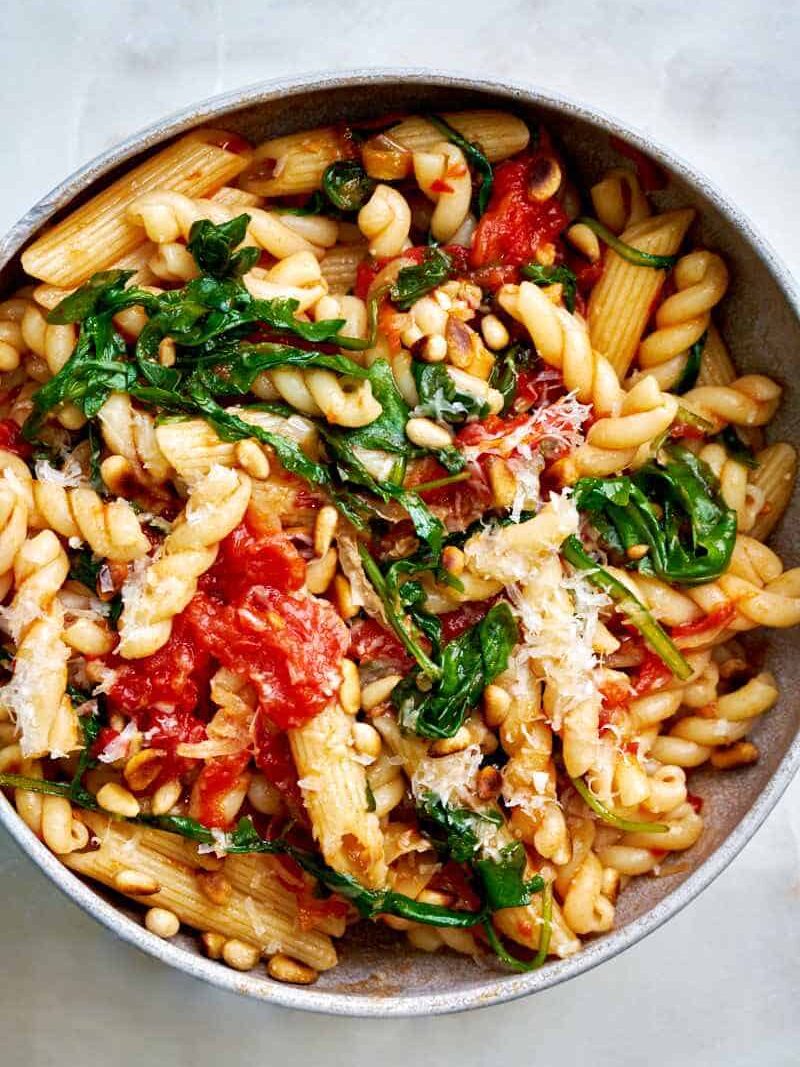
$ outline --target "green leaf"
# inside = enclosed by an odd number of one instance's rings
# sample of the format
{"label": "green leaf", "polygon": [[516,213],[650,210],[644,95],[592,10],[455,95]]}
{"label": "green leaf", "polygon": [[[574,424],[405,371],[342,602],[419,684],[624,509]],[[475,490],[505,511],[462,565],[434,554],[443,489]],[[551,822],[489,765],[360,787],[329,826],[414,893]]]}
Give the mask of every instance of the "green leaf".
{"label": "green leaf", "polygon": [[472,394],[460,391],[444,365],[436,363],[430,364],[415,360],[412,364],[412,372],[419,396],[419,404],[414,410],[414,414],[453,424],[463,423],[468,417],[485,418],[489,413],[489,405]]}
{"label": "green leaf", "polygon": [[584,224],[606,243],[620,257],[633,265],[661,270],[667,270],[673,268],[679,257],[675,255],[655,255],[638,249],[624,242],[598,220],[590,217],[581,217],[575,220],[575,224]]}
{"label": "green leaf", "polygon": [[577,288],[577,280],[575,274],[570,269],[563,265],[544,266],[537,263],[531,263],[521,268],[521,274],[541,287],[559,283],[563,288],[563,297],[565,306],[570,313],[574,312]]}
{"label": "green leaf", "polygon": [[490,162],[478,145],[468,141],[441,116],[430,114],[427,119],[447,140],[459,147],[480,178],[480,184],[476,199],[476,213],[479,218],[486,211],[491,195],[493,184],[493,172]]}
{"label": "green leaf", "polygon": [[609,596],[650,647],[669,668],[678,679],[685,680],[692,674],[692,669],[679,650],[651,613],[628,588],[590,557],[577,537],[569,536],[561,546],[561,554],[574,568],[583,572],[589,582]]}
{"label": "green leaf", "polygon": [[678,395],[682,395],[694,387],[697,381],[701,366],[702,358],[707,338],[707,331],[704,332],[698,340],[689,350],[686,365],[679,380],[673,388],[673,392]]}
{"label": "green leaf", "polygon": [[501,849],[499,859],[483,858],[475,862],[475,870],[482,884],[483,896],[490,912],[509,908],[525,906],[531,902],[533,895],[544,888],[544,880],[538,875],[527,881],[524,877],[527,860],[524,846],[519,842],[514,842]]}
{"label": "green leaf", "polygon": [[740,437],[734,426],[728,424],[712,441],[723,445],[731,459],[751,469],[757,469],[760,465],[753,451]]}
{"label": "green leaf", "polygon": [[448,644],[442,655],[438,680],[428,691],[419,688],[417,673],[412,674],[399,684],[392,693],[392,702],[397,710],[401,725],[421,736],[436,738],[451,738],[462,725],[469,711],[476,706],[485,688],[507,667],[510,654],[519,639],[518,627],[508,604],[501,602],[494,605],[483,619]]}
{"label": "green leaf", "polygon": [[502,815],[496,808],[479,811],[449,806],[435,793],[428,789],[417,801],[417,812],[423,823],[423,828],[436,847],[457,863],[469,863],[473,860],[480,848],[480,841],[476,828],[482,821],[498,827],[503,823]]}
{"label": "green leaf", "polygon": [[452,270],[452,258],[439,247],[431,247],[426,249],[421,263],[401,269],[394,284],[389,291],[390,300],[401,310],[408,310],[416,301],[448,279]]}
{"label": "green leaf", "polygon": [[206,219],[197,220],[191,227],[187,247],[194,258],[200,271],[218,278],[238,278],[251,269],[259,260],[261,253],[259,248],[252,246],[244,248],[238,252],[234,251],[245,238],[251,216],[242,214],[225,223],[215,224]]}
{"label": "green leaf", "polygon": [[354,160],[340,160],[330,164],[322,174],[322,190],[330,202],[339,210],[345,212],[356,212],[369,200],[376,186],[375,181],[369,177],[360,163]]}
{"label": "green leaf", "polygon": [[576,790],[585,802],[603,822],[625,832],[638,833],[669,833],[669,825],[662,823],[628,819],[617,814],[600,802],[583,779],[577,778],[569,778]]}
{"label": "green leaf", "polygon": [[72,557],[70,565],[69,576],[71,580],[79,582],[95,593],[99,572],[103,564],[103,559],[94,556],[89,548],[85,547],[76,552]]}
{"label": "green leaf", "polygon": [[94,274],[89,280],[65,298],[48,313],[47,321],[52,324],[62,324],[79,323],[91,317],[106,313],[116,314],[120,310],[138,303],[149,306],[154,299],[152,294],[140,289],[125,289],[126,283],[135,271],[115,269]]}

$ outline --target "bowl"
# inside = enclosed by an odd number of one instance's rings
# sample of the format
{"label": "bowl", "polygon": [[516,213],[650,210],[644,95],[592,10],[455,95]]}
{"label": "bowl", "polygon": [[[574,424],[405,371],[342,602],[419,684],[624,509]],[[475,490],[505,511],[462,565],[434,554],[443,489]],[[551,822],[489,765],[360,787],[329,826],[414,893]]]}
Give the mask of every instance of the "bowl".
{"label": "bowl", "polygon": [[[379,1017],[428,1015],[481,1007],[534,993],[587,971],[636,943],[688,904],[734,859],[779,799],[800,763],[797,703],[786,697],[800,686],[800,657],[792,654],[798,639],[791,631],[773,631],[769,637],[768,660],[785,696],[752,733],[763,755],[757,764],[726,776],[701,771],[693,775],[693,790],[703,796],[706,831],[698,843],[683,855],[679,869],[668,877],[635,880],[620,896],[615,930],[588,943],[579,954],[525,975],[509,974],[455,955],[417,953],[377,926],[355,931],[342,947],[341,963],[311,987],[294,987],[271,981],[265,971],[242,974],[204,957],[190,933],[165,942],[145,930],[133,906],[74,876],[30,831],[0,795],[0,819],[17,843],[64,893],[124,940],[172,966],[227,990],[303,1010]],[[724,255],[733,280],[718,321],[740,369],[760,370],[788,381],[794,352],[800,351],[800,298],[786,269],[744,216],[686,162],[611,118],[544,90],[421,71],[388,70],[312,76],[271,82],[218,96],[158,122],[83,167],[34,206],[0,242],[0,292],[9,289],[20,278],[19,253],[44,226],[93,194],[138,158],[174,135],[205,122],[231,129],[254,141],[347,118],[362,120],[397,111],[499,107],[542,120],[561,143],[574,172],[584,187],[620,160],[609,145],[609,134],[617,136],[657,161],[670,177],[669,186],[657,197],[662,208],[691,204],[698,209],[695,237]],[[800,400],[789,392],[771,430],[772,438],[800,440]],[[779,554],[791,555],[791,528],[800,513],[797,498],[773,540]]]}

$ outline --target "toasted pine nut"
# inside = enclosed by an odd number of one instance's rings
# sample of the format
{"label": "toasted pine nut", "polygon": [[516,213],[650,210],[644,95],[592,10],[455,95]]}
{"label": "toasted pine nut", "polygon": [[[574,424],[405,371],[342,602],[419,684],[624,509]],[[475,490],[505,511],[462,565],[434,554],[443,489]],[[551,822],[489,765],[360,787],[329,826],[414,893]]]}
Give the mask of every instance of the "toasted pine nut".
{"label": "toasted pine nut", "polygon": [[730,746],[713,750],[709,761],[715,768],[727,770],[749,765],[755,763],[758,759],[760,754],[758,748],[754,743],[746,741],[739,741]]}
{"label": "toasted pine nut", "polygon": [[160,786],[153,794],[151,800],[151,814],[156,815],[163,815],[168,813],[178,801],[182,792],[181,784],[178,779],[173,779]]}
{"label": "toasted pine nut", "polygon": [[123,868],[114,875],[114,886],[121,892],[132,895],[141,896],[151,895],[160,891],[161,887],[157,880],[145,872],[127,868]]}
{"label": "toasted pine nut", "polygon": [[333,597],[336,608],[341,618],[346,621],[354,617],[358,614],[359,608],[353,601],[352,592],[349,580],[343,574],[336,574],[333,580]]}
{"label": "toasted pine nut", "polygon": [[239,971],[252,970],[258,963],[260,956],[260,950],[253,945],[237,939],[230,939],[225,942],[222,951],[222,958],[227,965]]}
{"label": "toasted pine nut", "polygon": [[172,367],[176,361],[176,348],[174,340],[169,337],[164,337],[159,344],[158,349],[158,358],[161,366],[168,367]]}
{"label": "toasted pine nut", "polygon": [[325,505],[320,510],[315,521],[314,532],[314,552],[316,556],[321,557],[327,553],[338,524],[338,512],[333,506]]}
{"label": "toasted pine nut", "polygon": [[111,492],[117,495],[123,496],[135,490],[139,482],[132,464],[124,456],[107,456],[101,463],[100,468],[101,478]]}
{"label": "toasted pine nut", "polygon": [[481,322],[481,332],[485,343],[487,347],[495,351],[505,348],[509,343],[510,338],[507,329],[499,318],[493,314],[489,314],[484,317]]}
{"label": "toasted pine nut", "polygon": [[144,791],[152,785],[161,771],[166,753],[163,749],[153,748],[155,749],[144,749],[136,753],[128,759],[123,770],[123,775],[129,787],[136,791]]}
{"label": "toasted pine nut", "polygon": [[164,908],[155,907],[148,910],[144,920],[146,928],[152,933],[164,939],[168,939],[175,936],[178,932],[180,927],[180,922],[176,914]]}
{"label": "toasted pine nut", "polygon": [[445,570],[450,574],[457,577],[463,573],[465,566],[465,556],[462,550],[454,546],[446,546],[442,553],[442,564]]}
{"label": "toasted pine nut", "polygon": [[562,174],[559,164],[553,157],[546,156],[538,158],[528,182],[527,191],[528,199],[538,202],[543,202],[556,194],[561,184]]}
{"label": "toasted pine nut", "polygon": [[265,480],[269,477],[270,471],[269,461],[261,446],[254,439],[245,439],[237,442],[235,449],[236,463],[248,474],[256,480]]}
{"label": "toasted pine nut", "polygon": [[596,262],[600,258],[601,252],[599,240],[597,236],[589,227],[582,223],[578,223],[571,226],[566,232],[566,236],[570,243],[592,263]]}
{"label": "toasted pine nut", "polygon": [[338,696],[341,707],[348,715],[356,715],[361,705],[361,687],[359,674],[357,666],[352,660],[345,658],[341,663],[342,681]]}
{"label": "toasted pine nut", "polygon": [[488,476],[492,494],[492,501],[495,507],[502,508],[511,507],[516,491],[516,479],[513,472],[507,463],[502,457],[492,456],[489,463]]}
{"label": "toasted pine nut", "polygon": [[267,965],[268,974],[275,980],[287,983],[307,985],[312,984],[318,977],[318,972],[312,968],[293,958],[279,952],[271,958]]}
{"label": "toasted pine nut", "polygon": [[440,757],[449,755],[463,751],[466,748],[472,743],[472,739],[469,729],[465,726],[461,726],[455,734],[449,738],[443,738],[434,742],[430,747],[429,754],[434,757]]}
{"label": "toasted pine nut", "polygon": [[491,684],[485,688],[483,696],[483,717],[488,727],[497,728],[503,723],[508,714],[511,704],[511,696],[500,686]]}
{"label": "toasted pine nut", "polygon": [[306,568],[306,586],[311,594],[320,595],[326,591],[334,579],[338,562],[338,554],[336,548],[330,547],[324,555],[309,562]]}
{"label": "toasted pine nut", "polygon": [[477,794],[480,800],[496,800],[499,795],[502,785],[502,779],[499,771],[496,767],[490,766],[486,766],[479,771],[477,777]]}
{"label": "toasted pine nut", "polygon": [[128,790],[114,782],[108,782],[99,789],[96,798],[101,807],[110,813],[130,818],[137,816],[140,811],[140,805],[135,796]]}
{"label": "toasted pine nut", "polygon": [[451,432],[430,419],[422,417],[412,417],[406,424],[405,429],[406,435],[410,441],[420,447],[435,450],[445,449],[451,446],[453,442],[453,437]]}
{"label": "toasted pine nut", "polygon": [[356,751],[363,755],[376,759],[380,753],[382,745],[381,737],[377,730],[369,724],[364,722],[354,722],[353,727],[353,743]]}
{"label": "toasted pine nut", "polygon": [[447,354],[447,342],[442,334],[434,334],[427,337],[420,347],[419,354],[423,361],[430,363],[437,363],[443,361]]}
{"label": "toasted pine nut", "polygon": [[649,553],[649,546],[645,544],[637,544],[629,547],[626,551],[627,557],[632,560],[640,560]]}
{"label": "toasted pine nut", "polygon": [[247,796],[250,803],[260,814],[275,815],[281,810],[283,803],[279,790],[259,774],[254,774],[249,785]]}
{"label": "toasted pine nut", "polygon": [[221,870],[213,872],[197,871],[196,878],[201,891],[214,905],[223,906],[229,901],[232,890],[231,885]]}
{"label": "toasted pine nut", "polygon": [[453,902],[453,897],[449,894],[425,888],[418,894],[417,899],[420,903],[430,904],[447,907]]}
{"label": "toasted pine nut", "polygon": [[362,687],[361,694],[361,707],[368,712],[386,701],[397,684],[402,680],[402,676],[398,674],[391,674]]}
{"label": "toasted pine nut", "polygon": [[203,932],[201,935],[201,942],[207,956],[212,959],[220,959],[222,956],[222,952],[225,944],[225,940],[224,936],[216,932]]}

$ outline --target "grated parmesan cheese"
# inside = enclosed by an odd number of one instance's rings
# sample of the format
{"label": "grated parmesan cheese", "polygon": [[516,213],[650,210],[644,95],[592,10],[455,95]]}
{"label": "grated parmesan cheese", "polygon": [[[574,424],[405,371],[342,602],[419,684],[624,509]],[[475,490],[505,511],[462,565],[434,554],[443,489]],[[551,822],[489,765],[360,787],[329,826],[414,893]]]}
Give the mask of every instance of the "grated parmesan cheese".
{"label": "grated parmesan cheese", "polygon": [[40,459],[35,462],[34,468],[36,479],[44,483],[52,484],[66,489],[79,487],[86,484],[86,479],[80,462],[75,458],[74,453],[67,453],[61,470],[55,469],[47,459]]}
{"label": "grated parmesan cheese", "polygon": [[112,763],[127,757],[132,743],[139,733],[134,721],[129,721],[121,732],[107,744],[98,757],[101,763]]}
{"label": "grated parmesan cheese", "polygon": [[480,748],[476,743],[459,752],[438,758],[426,756],[421,759],[413,773],[411,780],[412,793],[419,799],[425,792],[430,791],[438,795],[445,804],[458,806],[468,804],[472,801],[482,757]]}

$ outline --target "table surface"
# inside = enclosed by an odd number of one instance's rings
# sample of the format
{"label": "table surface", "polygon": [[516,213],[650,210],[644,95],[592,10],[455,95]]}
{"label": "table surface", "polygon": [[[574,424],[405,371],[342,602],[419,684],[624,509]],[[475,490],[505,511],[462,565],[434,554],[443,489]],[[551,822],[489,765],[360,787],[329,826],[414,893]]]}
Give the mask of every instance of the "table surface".
{"label": "table surface", "polygon": [[[172,3],[149,0],[9,0],[4,9],[0,51],[6,134],[0,231],[79,164],[167,112],[218,92],[280,75],[368,66],[422,66],[531,83],[572,95],[651,133],[705,172],[746,211],[793,269],[800,271],[800,213],[796,211],[795,177],[800,167],[800,66],[800,7],[792,0],[725,0],[654,2],[571,0],[463,0],[460,4],[407,0],[393,8],[355,0],[346,5],[310,0],[182,0]],[[0,934],[4,979],[0,986],[0,1060],[11,1067],[109,1059],[119,1066],[242,1063],[263,1054],[276,1063],[299,1048],[314,1065],[379,1062],[387,1067],[416,1060],[478,1065],[496,1063],[502,1043],[503,1059],[547,1065],[563,1057],[600,1067],[656,1061],[661,1065],[797,1064],[800,933],[800,783],[796,781],[747,849],[703,896],[652,937],[596,971],[528,1000],[455,1017],[383,1022],[307,1016],[236,998],[169,970],[113,937],[58,893],[0,830]]]}

